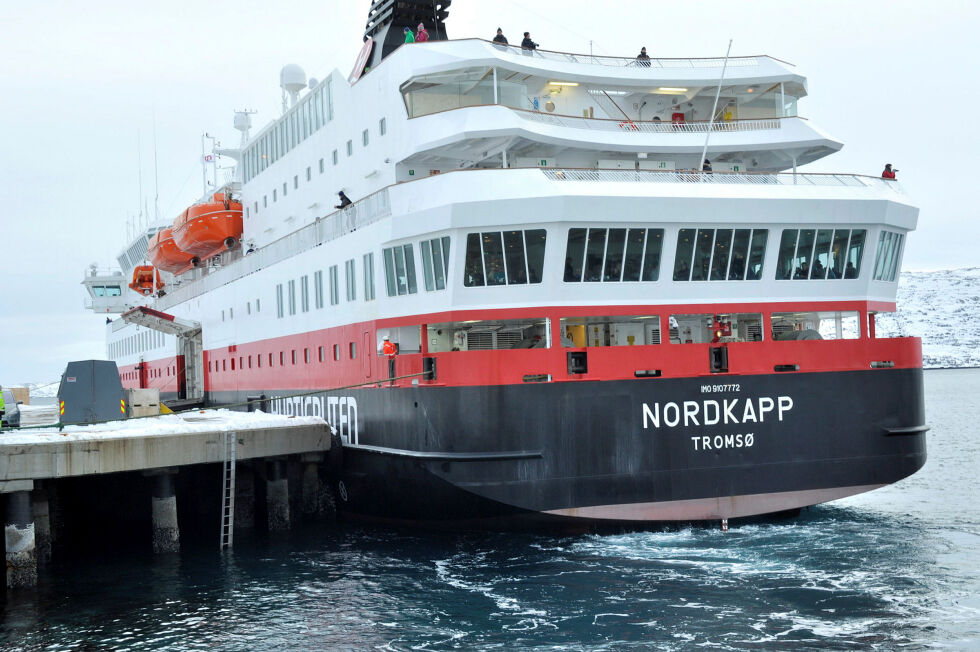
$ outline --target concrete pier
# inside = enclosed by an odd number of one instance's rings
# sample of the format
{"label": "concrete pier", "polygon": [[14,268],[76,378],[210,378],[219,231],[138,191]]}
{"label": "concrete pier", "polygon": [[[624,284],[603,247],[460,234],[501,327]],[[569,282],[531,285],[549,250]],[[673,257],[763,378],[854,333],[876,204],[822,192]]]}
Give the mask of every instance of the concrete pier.
{"label": "concrete pier", "polygon": [[11,492],[7,496],[6,508],[5,541],[7,576],[7,588],[31,587],[36,586],[38,577],[35,531],[32,512],[30,489]]}
{"label": "concrete pier", "polygon": [[162,469],[151,474],[153,488],[151,501],[152,517],[152,536],[153,552],[158,553],[165,553],[180,552],[180,543],[176,496],[174,478],[175,470],[167,469]]}
{"label": "concrete pier", "polygon": [[35,540],[38,563],[43,565],[51,561],[52,549],[52,530],[50,514],[48,493],[46,488],[35,482],[35,488],[31,495],[33,517],[35,528]]}
{"label": "concrete pier", "polygon": [[286,464],[285,460],[273,460],[268,462],[267,471],[267,501],[268,527],[270,531],[281,531],[290,529],[289,489]]}
{"label": "concrete pier", "polygon": [[255,474],[250,465],[238,464],[236,470],[234,526],[235,530],[249,530],[255,528]]}
{"label": "concrete pier", "polygon": [[319,453],[309,453],[301,456],[302,468],[302,476],[301,511],[304,516],[312,518],[321,518],[327,516],[333,516],[334,507],[329,488],[320,478],[320,467],[324,459],[324,455]]}

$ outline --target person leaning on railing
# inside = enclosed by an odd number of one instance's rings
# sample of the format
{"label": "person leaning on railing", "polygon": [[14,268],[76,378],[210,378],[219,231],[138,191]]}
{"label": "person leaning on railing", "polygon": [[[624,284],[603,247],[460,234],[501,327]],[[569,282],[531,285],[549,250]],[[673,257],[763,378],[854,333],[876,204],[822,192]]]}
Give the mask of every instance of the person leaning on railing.
{"label": "person leaning on railing", "polygon": [[638,66],[650,67],[650,57],[648,56],[646,48],[642,46],[640,53],[636,58],[636,62]]}
{"label": "person leaning on railing", "polygon": [[521,44],[522,49],[524,54],[532,54],[534,50],[536,50],[538,46],[530,37],[530,33],[526,31],[523,35],[524,37]]}
{"label": "person leaning on railing", "polygon": [[508,41],[504,35],[501,28],[498,27],[496,35],[492,40],[496,43],[507,45]]}
{"label": "person leaning on railing", "polygon": [[898,170],[892,168],[892,164],[888,163],[880,176],[885,179],[896,179],[896,174],[895,174]]}

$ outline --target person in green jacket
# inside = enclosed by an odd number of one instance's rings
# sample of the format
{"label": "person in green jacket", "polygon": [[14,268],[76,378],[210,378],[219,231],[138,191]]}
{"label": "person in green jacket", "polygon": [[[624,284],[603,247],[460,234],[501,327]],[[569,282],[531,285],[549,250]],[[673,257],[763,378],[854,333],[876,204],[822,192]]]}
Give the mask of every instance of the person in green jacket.
{"label": "person in green jacket", "polygon": [[404,29],[405,37],[405,43],[415,43],[415,36],[411,29],[407,25]]}
{"label": "person in green jacket", "polygon": [[2,386],[0,386],[0,417],[2,417],[5,413],[5,402],[3,397]]}

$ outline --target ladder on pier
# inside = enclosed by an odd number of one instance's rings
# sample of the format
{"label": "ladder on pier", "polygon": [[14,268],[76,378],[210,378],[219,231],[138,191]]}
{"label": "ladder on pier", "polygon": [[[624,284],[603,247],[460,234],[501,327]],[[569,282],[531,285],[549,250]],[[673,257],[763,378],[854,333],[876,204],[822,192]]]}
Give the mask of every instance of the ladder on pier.
{"label": "ladder on pier", "polygon": [[225,433],[223,469],[222,498],[222,505],[219,550],[232,547],[233,541],[235,502],[235,482],[237,433],[230,431]]}

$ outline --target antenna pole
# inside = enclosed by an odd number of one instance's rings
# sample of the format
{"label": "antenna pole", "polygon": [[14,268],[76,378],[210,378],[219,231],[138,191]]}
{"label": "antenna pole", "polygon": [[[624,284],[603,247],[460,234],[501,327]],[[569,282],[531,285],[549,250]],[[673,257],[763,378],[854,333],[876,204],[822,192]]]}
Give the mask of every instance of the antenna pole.
{"label": "antenna pole", "polygon": [[732,40],[730,39],[717,89],[713,108],[711,113],[707,132],[705,142],[702,153],[696,172],[700,172],[703,168],[706,157],[710,136],[713,128],[714,120],[726,71],[732,43]]}
{"label": "antenna pole", "polygon": [[207,165],[206,160],[205,139],[207,135],[206,133],[202,135],[201,140],[202,156],[201,154],[202,176],[202,192],[203,196],[206,196],[208,191],[207,184]]}
{"label": "antenna pole", "polygon": [[138,184],[139,194],[138,209],[140,212],[139,218],[142,222],[143,200],[142,174],[141,151],[141,137],[139,129],[137,135],[138,163]]}
{"label": "antenna pole", "polygon": [[158,173],[157,144],[157,135],[155,121],[155,109],[153,115],[153,121],[154,163],[155,204],[154,221],[158,221],[160,217],[159,204]]}

